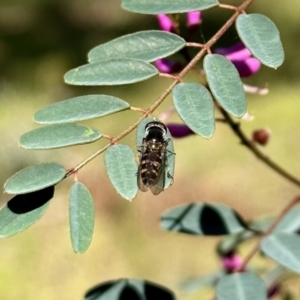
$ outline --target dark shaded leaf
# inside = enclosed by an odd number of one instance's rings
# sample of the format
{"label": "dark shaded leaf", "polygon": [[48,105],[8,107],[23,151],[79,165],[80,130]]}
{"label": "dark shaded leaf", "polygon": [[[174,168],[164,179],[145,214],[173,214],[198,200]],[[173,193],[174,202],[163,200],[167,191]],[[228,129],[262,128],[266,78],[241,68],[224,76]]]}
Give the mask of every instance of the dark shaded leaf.
{"label": "dark shaded leaf", "polygon": [[149,281],[138,279],[120,279],[112,281],[106,282],[98,285],[89,290],[85,295],[85,300],[128,300],[126,299],[135,300],[155,300],[159,299],[170,300],[176,300],[175,295],[171,291],[164,287]]}
{"label": "dark shaded leaf", "polygon": [[18,195],[11,199],[5,206],[1,208],[0,213],[0,237],[5,238],[18,233],[28,228],[43,216],[47,209],[54,194],[54,186],[51,186],[44,189],[26,194]]}
{"label": "dark shaded leaf", "polygon": [[198,235],[221,235],[237,233],[245,230],[246,224],[239,215],[236,214],[233,210],[226,206],[221,204],[203,203],[192,203],[190,204],[182,205],[171,209],[165,213],[163,215],[161,219],[161,227],[167,230]]}

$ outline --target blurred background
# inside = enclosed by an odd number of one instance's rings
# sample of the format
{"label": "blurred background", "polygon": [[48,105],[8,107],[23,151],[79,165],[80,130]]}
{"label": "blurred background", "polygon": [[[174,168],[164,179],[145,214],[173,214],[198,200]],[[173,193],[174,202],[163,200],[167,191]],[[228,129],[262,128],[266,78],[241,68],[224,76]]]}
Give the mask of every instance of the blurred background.
{"label": "blurred background", "polygon": [[[142,278],[157,282],[174,290],[180,299],[199,299],[199,294],[188,295],[179,290],[179,283],[188,277],[198,276],[218,269],[221,265],[214,251],[218,238],[193,237],[165,232],[159,228],[159,218],[164,211],[178,204],[200,201],[218,202],[233,206],[245,219],[250,220],[262,215],[269,216],[277,214],[283,205],[299,192],[296,187],[270,170],[239,144],[238,140],[225,124],[217,124],[216,133],[210,141],[196,136],[175,140],[176,166],[174,186],[158,196],[154,196],[150,193],[139,193],[137,198],[131,203],[119,197],[107,179],[102,155],[89,164],[79,173],[79,178],[90,190],[94,198],[96,207],[96,224],[92,244],[84,255],[76,255],[72,250],[68,229],[68,191],[73,182],[71,177],[57,186],[55,196],[47,213],[39,222],[21,234],[0,241],[0,298],[7,300],[20,299],[27,300],[82,299],[86,290],[102,281],[124,277]],[[2,0],[0,4],[0,52],[1,164],[1,184],[17,171],[32,164],[54,161],[71,168],[105,144],[101,141],[88,145],[50,151],[30,151],[19,148],[18,141],[20,135],[37,127],[33,122],[34,113],[48,104],[84,94],[101,93],[117,96],[137,107],[148,107],[170,83],[169,79],[155,78],[145,82],[127,86],[109,87],[75,87],[64,84],[63,75],[70,69],[86,63],[88,51],[93,47],[125,34],[148,29],[158,29],[156,17],[135,14],[122,10],[120,0],[38,0],[16,1]],[[242,128],[250,135],[254,129],[270,128],[272,132],[270,141],[263,151],[294,175],[300,177],[299,101],[300,59],[300,8],[298,0],[291,0],[287,3],[273,1],[270,9],[270,1],[255,1],[248,11],[266,14],[275,22],[280,31],[286,55],[285,63],[277,70],[262,67],[259,73],[244,81],[248,84],[268,87],[271,91],[266,96],[248,95],[248,112],[256,118],[252,122],[242,121]],[[94,126],[104,133],[115,136],[135,121],[140,116],[135,112],[125,112],[85,123]],[[203,12],[202,34],[207,41],[233,12],[217,8]],[[239,39],[233,27],[217,46],[227,46]],[[155,113],[156,118],[173,104],[169,98]],[[125,138],[123,142],[135,148],[135,133]],[[4,194],[1,201],[3,206],[12,196]],[[242,255],[247,253],[251,243],[242,249]],[[175,113],[169,121],[180,121]],[[225,2],[238,5],[243,1],[229,1]],[[200,32],[196,40],[203,41]]]}

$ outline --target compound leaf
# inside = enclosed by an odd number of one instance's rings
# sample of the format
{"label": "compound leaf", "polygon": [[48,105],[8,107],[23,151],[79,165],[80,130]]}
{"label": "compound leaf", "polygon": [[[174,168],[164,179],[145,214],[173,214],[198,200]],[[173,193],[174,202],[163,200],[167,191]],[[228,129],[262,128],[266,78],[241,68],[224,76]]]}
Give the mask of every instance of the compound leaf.
{"label": "compound leaf", "polygon": [[121,59],[113,59],[107,60],[92,64],[87,64],[71,70],[66,73],[64,77],[65,82],[69,84],[76,85],[98,86],[105,85],[118,85],[129,84],[145,80],[154,76],[158,74],[158,70],[153,66],[147,62],[140,60],[131,59],[127,58]]}
{"label": "compound leaf", "polygon": [[267,17],[263,15],[259,14],[240,14],[236,21],[236,27],[239,35],[241,39],[254,56],[267,66],[277,69],[275,68],[279,67],[283,63],[284,59],[284,52],[280,38],[279,32],[275,24]]}
{"label": "compound leaf", "polygon": [[116,97],[111,96],[107,95],[89,95],[85,96],[81,96],[69,99],[56,103],[50,105],[36,112],[34,119],[35,123],[46,124],[53,124],[73,122],[80,121],[102,117],[110,114],[129,109],[130,105],[126,102]]}
{"label": "compound leaf", "polygon": [[196,133],[206,138],[210,138],[213,134],[215,129],[214,110],[214,104],[211,95],[207,89],[203,86],[197,83],[180,83],[175,86],[173,90],[173,101],[176,109],[179,115],[182,119],[188,126],[192,130]]}
{"label": "compound leaf", "polygon": [[162,1],[146,0],[122,0],[122,7],[126,10],[138,13],[147,14],[167,14],[188,12],[198,10],[204,10],[214,6],[218,5],[218,0],[195,0],[191,1],[181,0],[166,0]]}
{"label": "compound leaf", "polygon": [[69,214],[70,234],[73,248],[76,253],[81,253],[85,252],[88,248],[92,240],[93,233],[94,227],[94,202],[92,197],[88,189],[80,182],[75,182],[72,187],[69,194]]}
{"label": "compound leaf", "polygon": [[152,30],[148,31],[142,31],[124,36],[98,46],[92,49],[88,54],[88,59],[90,63],[94,63],[105,60],[112,59],[132,58],[150,62],[170,55],[178,51],[185,46],[185,41],[177,35],[167,32],[156,30]]}
{"label": "compound leaf", "polygon": [[234,65],[226,58],[224,56],[217,54],[207,54],[204,59],[204,69],[206,73],[208,83],[212,93],[221,106],[230,114],[236,117],[242,117],[246,112],[247,107],[246,100],[245,92],[238,72]]}
{"label": "compound leaf", "polygon": [[42,149],[44,150],[71,146],[90,143],[99,140],[103,135],[97,130],[89,127],[76,124],[72,123],[67,123],[65,124],[55,124],[38,128],[22,135],[20,138],[20,144],[23,148],[28,149]]}
{"label": "compound leaf", "polygon": [[23,231],[32,225],[44,215],[49,206],[50,202],[54,194],[54,186],[51,186],[44,189],[26,194],[18,195],[9,200],[5,206],[1,208],[0,213],[0,238],[5,238]]}
{"label": "compound leaf", "polygon": [[56,163],[45,163],[25,168],[16,173],[5,182],[4,187],[5,192],[12,194],[25,194],[31,192],[37,191],[56,184],[64,178],[66,171],[64,167]]}
{"label": "compound leaf", "polygon": [[112,184],[120,195],[127,200],[132,200],[136,195],[138,191],[137,182],[137,164],[135,160],[135,156],[131,148],[126,145],[118,144],[119,145],[114,145],[108,148],[106,152],[104,157],[105,161],[106,171],[110,180]]}

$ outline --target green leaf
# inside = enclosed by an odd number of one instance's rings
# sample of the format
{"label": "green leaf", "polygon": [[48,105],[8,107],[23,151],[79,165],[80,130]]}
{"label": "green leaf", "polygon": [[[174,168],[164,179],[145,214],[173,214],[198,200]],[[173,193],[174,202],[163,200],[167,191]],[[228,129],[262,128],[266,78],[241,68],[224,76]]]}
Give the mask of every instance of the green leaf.
{"label": "green leaf", "polygon": [[118,85],[129,84],[145,80],[154,76],[158,74],[158,70],[150,64],[144,61],[126,58],[121,59],[112,59],[93,64],[87,64],[71,70],[66,73],[64,77],[65,82],[69,84],[76,85],[85,85],[89,86],[98,85]]}
{"label": "green leaf", "polygon": [[107,115],[128,109],[130,106],[128,103],[116,97],[111,96],[107,95],[88,95],[86,96],[81,96],[62,101],[48,106],[36,112],[34,117],[34,121],[41,124],[52,124],[73,122],[80,121],[102,117]]}
{"label": "green leaf", "polygon": [[290,233],[299,232],[300,228],[300,217],[299,219],[300,213],[300,205],[297,205],[287,213],[274,229],[272,233],[279,232],[285,232]]}
{"label": "green leaf", "polygon": [[37,165],[28,167],[18,172],[11,177],[5,182],[4,187],[5,192],[11,194],[23,194],[40,190],[50,186],[54,185],[63,179],[66,173],[65,167],[55,163],[45,163]]}
{"label": "green leaf", "polygon": [[233,64],[229,60],[223,56],[218,54],[207,54],[204,59],[204,69],[206,73],[208,83],[212,93],[221,106],[230,114],[236,117],[242,117],[246,112],[247,107],[246,100],[245,92],[237,70]]}
{"label": "green leaf", "polygon": [[283,63],[284,59],[284,52],[280,38],[280,34],[275,24],[267,17],[263,15],[259,14],[240,14],[236,21],[236,27],[239,35],[241,39],[254,56],[258,59],[265,65],[276,69],[278,67]]}
{"label": "green leaf", "polygon": [[[167,163],[165,175],[165,189],[169,188],[173,183],[174,179],[175,165],[175,154],[173,140],[169,130],[167,130],[167,139],[169,139],[169,141],[167,147],[167,152],[168,157],[167,158]],[[144,118],[139,124],[137,128],[137,136],[136,141],[137,147],[141,146],[142,144],[143,139],[145,135],[145,126],[150,122],[155,121],[155,119],[151,118]],[[170,176],[167,175],[169,174]]]}
{"label": "green leaf", "polygon": [[223,235],[236,233],[244,231],[246,225],[244,221],[237,213],[230,208],[222,204],[204,203],[190,203],[173,208],[162,215],[161,222],[161,227],[167,230],[188,234],[199,235],[209,235],[213,236],[218,235]]}
{"label": "green leaf", "polygon": [[267,300],[267,294],[266,287],[262,279],[261,279],[256,275],[250,272],[246,272],[244,273],[240,273],[223,276],[220,280],[218,284],[216,289],[216,293],[218,300]]}
{"label": "green leaf", "polygon": [[76,253],[81,253],[85,252],[88,248],[92,240],[93,233],[94,227],[94,202],[92,197],[89,191],[82,183],[77,182],[72,185],[69,195],[69,212],[70,234],[73,248]]}
{"label": "green leaf", "polygon": [[269,228],[274,221],[274,217],[263,217],[265,218],[260,218],[253,220],[248,224],[250,229],[257,232],[264,232],[269,229]]}
{"label": "green leaf", "polygon": [[261,245],[262,251],[277,262],[290,269],[300,274],[300,238],[298,234],[288,233],[275,233],[268,236],[262,240]]}
{"label": "green leaf", "polygon": [[195,0],[191,1],[181,0],[166,0],[162,1],[148,0],[122,0],[122,7],[126,10],[133,12],[145,14],[162,14],[181,13],[198,10],[204,10],[219,4],[217,0]]}
{"label": "green leaf", "polygon": [[119,300],[123,299],[146,300],[155,300],[159,299],[170,300],[177,300],[173,292],[163,286],[157,284],[149,281],[138,279],[119,279],[102,283],[92,288],[85,294],[84,299],[87,300]]}
{"label": "green leaf", "polygon": [[181,285],[181,287],[185,292],[190,293],[194,292],[194,291],[206,288],[213,287],[214,287],[221,277],[225,275],[224,271],[218,271],[211,274],[205,275],[198,278],[188,279],[184,281]]}
{"label": "green leaf", "polygon": [[192,130],[196,133],[206,138],[211,138],[215,130],[214,109],[214,104],[211,95],[207,89],[203,86],[197,83],[180,83],[175,86],[173,90],[173,101],[176,109],[179,115],[186,124]]}
{"label": "green leaf", "polygon": [[67,123],[65,124],[56,124],[38,128],[27,133],[26,133],[20,137],[20,144],[23,148],[28,149],[51,149],[71,146],[90,143],[98,140],[103,136],[98,130],[88,127],[72,123]]}
{"label": "green leaf", "polygon": [[137,164],[135,160],[135,156],[131,148],[126,145],[119,144],[109,147],[105,153],[104,160],[105,158],[106,171],[110,180],[112,184],[120,195],[127,200],[132,200],[136,195],[138,191],[136,174],[137,172]]}
{"label": "green leaf", "polygon": [[2,207],[0,211],[0,238],[5,238],[23,231],[32,225],[44,215],[49,206],[50,202],[54,194],[54,185],[41,190],[21,195],[16,196],[7,202],[7,204]]}
{"label": "green leaf", "polygon": [[100,45],[92,49],[88,54],[89,63],[93,63],[110,59],[116,59],[129,58],[138,59],[149,62],[165,57],[177,52],[185,46],[185,40],[177,35],[171,33],[158,30],[152,30],[148,31],[142,31],[135,33],[126,35],[106,43]]}

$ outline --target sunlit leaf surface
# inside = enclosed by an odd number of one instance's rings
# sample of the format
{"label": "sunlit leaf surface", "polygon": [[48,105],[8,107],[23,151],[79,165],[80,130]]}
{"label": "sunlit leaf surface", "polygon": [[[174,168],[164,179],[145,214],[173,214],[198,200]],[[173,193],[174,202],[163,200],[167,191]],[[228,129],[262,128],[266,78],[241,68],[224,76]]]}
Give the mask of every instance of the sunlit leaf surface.
{"label": "sunlit leaf surface", "polygon": [[245,92],[238,72],[234,65],[226,58],[224,56],[217,54],[207,54],[204,59],[204,68],[211,91],[214,96],[221,106],[230,114],[236,117],[242,117],[246,112],[247,107],[246,100]]}
{"label": "sunlit leaf surface", "polygon": [[120,195],[127,200],[132,200],[136,195],[138,191],[137,180],[136,173],[137,175],[137,164],[135,160],[135,156],[131,148],[126,145],[118,144],[110,147],[106,150],[104,158],[105,160],[106,171],[110,180],[112,184]]}
{"label": "sunlit leaf surface", "polygon": [[149,14],[163,14],[180,13],[198,10],[204,10],[214,6],[218,5],[218,0],[192,0],[188,1],[184,0],[166,0],[162,1],[144,0],[122,0],[122,7],[127,10],[138,13]]}
{"label": "sunlit leaf surface", "polygon": [[191,129],[196,133],[206,138],[211,138],[215,130],[214,105],[212,97],[208,90],[203,86],[197,83],[180,83],[175,86],[173,90],[173,101],[176,109],[179,115],[182,119],[188,126]]}
{"label": "sunlit leaf surface", "polygon": [[121,59],[113,59],[107,60],[92,64],[87,64],[71,70],[66,73],[64,77],[65,82],[69,84],[76,85],[96,86],[107,85],[118,85],[129,84],[145,80],[150,78],[158,74],[158,70],[152,65],[144,61],[126,58]]}
{"label": "sunlit leaf surface", "polygon": [[70,234],[73,248],[76,253],[81,253],[85,252],[88,248],[92,240],[93,233],[94,227],[94,202],[92,197],[88,189],[80,182],[75,182],[72,187],[69,194],[69,214]]}
{"label": "sunlit leaf surface", "polygon": [[240,14],[236,21],[236,26],[239,36],[246,46],[252,53],[255,57],[259,59],[265,65],[276,69],[278,67],[283,63],[284,59],[284,52],[280,38],[279,32],[275,24],[267,17],[263,15],[259,14]]}
{"label": "sunlit leaf surface", "polygon": [[111,96],[107,95],[88,95],[84,96],[81,96],[69,99],[52,104],[36,112],[34,119],[35,123],[46,124],[53,124],[73,122],[80,121],[97,118],[101,117],[124,110],[129,109],[130,105],[126,102],[116,97]]}
{"label": "sunlit leaf surface", "polygon": [[94,48],[89,52],[88,57],[90,63],[93,63],[104,60],[120,58],[133,58],[151,62],[170,55],[178,51],[185,46],[185,41],[177,35],[167,32],[156,30],[151,30],[149,31],[142,31],[120,37],[109,42],[100,45]]}
{"label": "sunlit leaf surface", "polygon": [[50,186],[54,185],[63,179],[66,173],[66,171],[64,167],[56,163],[45,163],[28,167],[16,173],[5,182],[4,189],[6,193],[13,194],[23,194],[40,190]]}
{"label": "sunlit leaf surface", "polygon": [[23,148],[28,149],[38,149],[42,150],[58,148],[71,146],[90,143],[99,140],[103,135],[96,129],[89,127],[72,123],[67,123],[65,124],[57,124],[41,127],[24,134],[20,138],[20,144]]}

